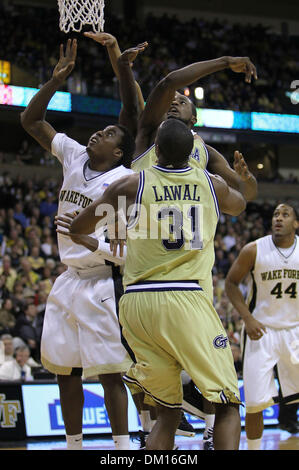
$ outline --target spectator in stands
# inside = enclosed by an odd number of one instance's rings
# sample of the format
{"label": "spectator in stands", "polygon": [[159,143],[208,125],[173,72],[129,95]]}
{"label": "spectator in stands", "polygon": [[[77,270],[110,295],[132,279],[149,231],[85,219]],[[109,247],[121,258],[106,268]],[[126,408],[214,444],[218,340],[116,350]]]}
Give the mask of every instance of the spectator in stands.
{"label": "spectator in stands", "polygon": [[21,241],[20,239],[19,241],[11,246],[8,250],[10,253],[11,264],[12,268],[16,270],[17,271],[20,265],[20,258],[23,256],[24,252],[24,246]]}
{"label": "spectator in stands", "polygon": [[27,344],[30,349],[31,355],[35,360],[39,360],[40,356],[40,344],[44,317],[43,312],[39,313],[38,312],[37,306],[30,302],[25,308],[24,313],[22,313],[18,316],[16,324],[14,331],[14,335],[19,337]]}
{"label": "spectator in stands", "polygon": [[10,295],[10,299],[12,300],[16,317],[23,310],[26,304],[25,294],[23,285],[21,281],[17,279],[14,285],[13,291]]}
{"label": "spectator in stands", "polygon": [[5,333],[10,334],[13,332],[16,323],[16,319],[13,302],[10,298],[6,298],[0,310],[0,333],[1,335]]}
{"label": "spectator in stands", "polygon": [[52,271],[49,265],[44,267],[42,272],[41,273],[41,279],[42,279],[39,283],[40,289],[48,295],[53,285],[52,275]]}
{"label": "spectator in stands", "polygon": [[26,228],[28,224],[28,221],[26,216],[23,211],[23,204],[19,202],[15,205],[15,209],[13,217],[16,220],[21,224],[23,228]]}
{"label": "spectator in stands", "polygon": [[8,361],[12,361],[13,359],[14,350],[13,339],[12,335],[8,334],[2,334],[0,337],[0,367],[4,362]]}
{"label": "spectator in stands", "polygon": [[9,291],[6,286],[6,278],[2,273],[0,276],[0,308],[1,308],[5,299],[9,297]]}
{"label": "spectator in stands", "polygon": [[11,267],[11,259],[9,255],[3,255],[2,267],[0,267],[0,276],[5,279],[5,286],[9,292],[12,292],[14,284],[17,278],[17,271]]}
{"label": "spectator in stands", "polygon": [[234,226],[228,226],[227,233],[224,237],[223,240],[224,246],[225,244],[226,251],[230,251],[230,250],[236,243],[236,234],[233,227]]}
{"label": "spectator in stands", "polygon": [[11,229],[9,235],[7,239],[6,245],[8,249],[10,249],[17,244],[18,241],[20,236],[20,231],[16,229],[18,228],[16,227]]}
{"label": "spectator in stands", "polygon": [[221,272],[225,275],[228,271],[229,267],[230,267],[229,262],[226,256],[224,251],[221,249],[217,249],[215,253],[215,265],[217,269],[217,272]]}
{"label": "spectator in stands", "polygon": [[44,317],[44,316],[46,305],[48,294],[47,292],[41,289],[40,289],[37,296],[37,311],[40,316]]}
{"label": "spectator in stands", "polygon": [[51,218],[52,220],[53,216],[57,213],[58,206],[57,203],[54,199],[53,195],[49,194],[48,193],[45,200],[41,202],[40,207],[40,213],[42,217],[47,216]]}
{"label": "spectator in stands", "polygon": [[0,380],[7,381],[11,381],[20,380],[29,381],[33,380],[31,372],[31,367],[26,363],[29,359],[30,355],[30,349],[26,346],[21,346],[15,349],[13,360],[5,361],[0,367]]}
{"label": "spectator in stands", "polygon": [[31,250],[33,246],[40,246],[40,236],[41,230],[37,230],[37,228],[32,226],[26,235],[26,242],[27,248],[29,251]]}
{"label": "spectator in stands", "polygon": [[41,247],[41,253],[43,257],[50,257],[52,253],[53,241],[53,237],[52,239],[51,233],[49,229],[44,229],[43,233],[43,237]]}
{"label": "spectator in stands", "polygon": [[49,258],[53,260],[57,263],[59,263],[60,259],[59,250],[58,252],[58,247],[57,243],[55,243],[52,245],[52,249],[51,258]]}
{"label": "spectator in stands", "polygon": [[42,234],[42,232],[41,228],[37,223],[37,218],[34,216],[33,215],[30,219],[28,224],[25,230],[25,237],[28,237],[30,233],[34,232],[36,236],[40,238]]}
{"label": "spectator in stands", "polygon": [[27,259],[30,263],[33,270],[38,273],[41,273],[45,266],[45,261],[40,255],[40,250],[39,246],[33,246],[30,251],[30,254]]}
{"label": "spectator in stands", "polygon": [[35,271],[33,271],[30,261],[26,257],[22,257],[20,261],[20,267],[18,271],[18,279],[22,281],[23,285],[32,289],[36,286],[38,281],[39,281],[40,277]]}

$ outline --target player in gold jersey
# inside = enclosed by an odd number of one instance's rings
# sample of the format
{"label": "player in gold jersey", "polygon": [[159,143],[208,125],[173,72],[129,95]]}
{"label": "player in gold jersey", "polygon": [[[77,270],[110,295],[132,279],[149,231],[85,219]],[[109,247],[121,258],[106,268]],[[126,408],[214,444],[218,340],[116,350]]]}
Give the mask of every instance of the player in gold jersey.
{"label": "player in gold jersey", "polygon": [[198,262],[204,271],[207,258],[214,256],[213,240],[218,218],[218,210],[237,216],[247,205],[241,193],[231,189],[220,177],[212,176],[200,169],[193,169],[188,166],[188,157],[193,145],[193,137],[189,129],[180,121],[172,119],[161,123],[156,139],[157,166],[111,184],[102,197],[81,212],[72,222],[72,233],[91,233],[97,224],[106,215],[96,215],[95,211],[109,205],[118,210],[118,196],[126,196],[127,208],[135,203],[133,212],[128,222],[127,261],[123,280],[127,289],[120,302],[120,317],[124,335],[136,356],[137,363],[127,373],[125,378],[133,393],[141,391],[157,406],[158,419],[146,442],[146,449],[173,449],[174,437],[180,417],[182,398],[181,370],[185,369],[206,398],[216,405],[216,422],[214,430],[215,449],[238,449],[240,435],[239,398],[238,384],[227,336],[208,296],[197,282]]}
{"label": "player in gold jersey", "polygon": [[[157,129],[160,123],[164,119],[174,118],[183,121],[191,130],[196,123],[197,119],[196,108],[190,99],[177,91],[204,76],[228,68],[236,73],[244,72],[247,83],[251,81],[251,77],[257,78],[256,69],[247,57],[224,57],[214,60],[195,63],[181,69],[173,71],[157,84],[147,99],[146,105],[139,118],[136,139],[136,152],[131,167],[135,171],[141,171],[152,166],[156,160],[154,141]],[[221,175],[230,186],[240,191],[248,201],[256,198],[257,191],[257,181],[249,171],[242,154],[236,150],[234,154],[234,169],[230,167],[227,161],[217,150],[206,144],[200,136],[192,131],[194,136],[194,144],[189,160],[190,166],[206,169],[211,173]],[[214,411],[212,406],[202,399],[198,391],[191,382],[184,388],[185,396],[183,405],[185,410],[200,417],[205,416],[206,428],[204,434],[204,447],[212,450],[212,432],[214,416]],[[136,94],[136,87],[130,63],[136,58],[136,52],[132,49],[124,52],[118,57],[118,69],[121,97],[123,104],[123,108],[132,108],[132,102],[137,103]],[[213,298],[212,273],[212,265],[210,265],[210,272],[208,276],[199,280],[205,291]],[[189,396],[191,391],[193,397]]]}

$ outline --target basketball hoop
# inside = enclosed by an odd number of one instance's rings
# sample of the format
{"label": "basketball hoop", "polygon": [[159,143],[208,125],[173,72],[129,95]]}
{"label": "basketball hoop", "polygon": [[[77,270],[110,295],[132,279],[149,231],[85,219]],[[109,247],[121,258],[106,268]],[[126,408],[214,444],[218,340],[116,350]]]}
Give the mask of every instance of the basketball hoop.
{"label": "basketball hoop", "polygon": [[91,25],[94,32],[98,32],[103,31],[104,25],[104,0],[57,0],[59,9],[60,16],[59,27],[61,31],[67,33],[71,30],[76,32],[80,32],[83,25]]}

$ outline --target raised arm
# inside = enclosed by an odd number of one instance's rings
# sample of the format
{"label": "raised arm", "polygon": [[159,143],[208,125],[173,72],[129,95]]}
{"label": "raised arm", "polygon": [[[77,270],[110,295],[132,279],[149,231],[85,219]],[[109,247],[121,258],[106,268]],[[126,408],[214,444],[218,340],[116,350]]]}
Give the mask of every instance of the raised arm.
{"label": "raised arm", "polygon": [[136,173],[122,178],[111,184],[106,190],[103,195],[79,213],[72,222],[70,230],[74,234],[90,234],[95,232],[97,225],[105,219],[109,219],[109,223],[116,219],[119,208],[119,196],[125,196],[126,200],[126,209],[134,203],[138,187],[139,179],[139,174]]}
{"label": "raised arm", "polygon": [[251,242],[243,247],[230,269],[226,277],[225,286],[226,293],[233,305],[239,313],[245,324],[245,328],[248,335],[252,340],[257,340],[261,338],[266,330],[265,326],[255,319],[252,315],[245,301],[242,293],[239,287],[240,282],[245,278],[254,267],[256,256],[256,242]]}
{"label": "raised arm", "polygon": [[[135,107],[135,102],[137,99],[137,109],[138,117],[144,108],[144,98],[140,87],[138,83],[135,79],[131,71],[132,78],[129,76],[130,82],[127,87],[132,87],[132,91],[130,88],[127,100],[123,94],[126,90],[124,91],[125,83],[121,83],[122,79],[119,69],[119,64],[118,60],[122,54],[117,39],[112,35],[108,33],[95,33],[91,31],[83,33],[85,34],[83,35],[101,44],[107,48],[108,55],[115,75],[119,81],[120,91],[123,103],[119,119],[120,123],[130,128],[130,121],[128,120],[129,112],[126,110],[128,105],[130,108],[132,101]],[[129,65],[131,68],[133,60],[136,58],[137,54],[130,62]],[[143,43],[144,47],[146,47],[148,43]],[[142,51],[140,47],[139,52]],[[134,92],[133,98],[131,97]],[[124,98],[127,101],[123,101]],[[136,47],[142,46],[140,45]]]}
{"label": "raised arm", "polygon": [[55,93],[74,68],[77,51],[77,41],[68,39],[65,52],[62,43],[60,46],[60,58],[53,72],[52,78],[35,94],[26,108],[21,114],[21,123],[24,129],[44,148],[49,151],[51,151],[51,143],[56,133],[55,129],[45,120],[45,116],[48,104]]}
{"label": "raised arm", "polygon": [[216,174],[222,177],[228,185],[242,193],[246,201],[253,201],[257,196],[257,181],[253,174],[250,172],[243,156],[239,151],[234,151],[234,169],[230,167],[226,159],[216,150],[212,147],[206,145],[209,155],[208,169],[212,174]]}
{"label": "raised arm", "polygon": [[228,68],[237,73],[244,73],[246,82],[250,83],[252,76],[257,79],[256,69],[248,57],[234,57],[226,56],[217,59],[194,63],[183,68],[171,72],[157,84],[147,100],[147,103],[141,117],[139,126],[140,132],[145,132],[152,133],[160,123],[165,113],[168,111],[176,90],[187,86],[208,75]]}
{"label": "raised arm", "polygon": [[215,191],[218,201],[220,211],[226,214],[237,216],[246,209],[246,202],[242,194],[238,191],[232,188],[227,184],[223,178],[218,175],[210,175],[212,181],[214,186]]}
{"label": "raised arm", "polygon": [[117,62],[119,75],[119,87],[122,104],[121,112],[119,118],[119,122],[129,128],[133,136],[136,136],[138,120],[140,118],[141,112],[138,100],[138,95],[135,81],[132,70],[132,64],[139,53],[144,51],[148,44],[147,41],[123,52],[119,57]]}
{"label": "raised arm", "polygon": [[119,78],[118,71],[117,60],[121,53],[117,39],[112,35],[108,33],[104,32],[100,32],[96,33],[92,31],[88,31],[83,33],[85,37],[87,37],[102,45],[106,47],[113,70],[117,78]]}
{"label": "raised arm", "polygon": [[126,248],[123,240],[112,240],[108,243],[101,239],[97,239],[88,235],[82,234],[74,234],[71,230],[71,223],[79,212],[75,211],[76,212],[55,216],[55,224],[57,227],[56,232],[71,239],[75,243],[83,246],[92,252],[108,261],[114,262],[118,264],[123,264],[126,256]]}

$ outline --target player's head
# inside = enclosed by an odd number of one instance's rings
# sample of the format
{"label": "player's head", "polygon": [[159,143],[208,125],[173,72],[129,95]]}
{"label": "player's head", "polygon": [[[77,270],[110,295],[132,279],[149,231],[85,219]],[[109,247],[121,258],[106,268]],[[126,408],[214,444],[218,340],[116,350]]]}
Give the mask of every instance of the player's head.
{"label": "player's head", "polygon": [[191,131],[182,121],[175,119],[168,119],[159,126],[155,141],[155,148],[159,164],[166,166],[170,165],[175,168],[185,166],[187,163],[193,147],[193,136]]}
{"label": "player's head", "polygon": [[277,206],[274,211],[272,218],[272,231],[275,237],[282,238],[294,234],[299,227],[299,223],[298,218],[296,211],[293,207],[288,204],[281,203]]}
{"label": "player's head", "polygon": [[197,121],[197,115],[196,108],[193,102],[189,98],[182,94],[176,91],[175,96],[167,113],[167,119],[172,118],[177,119],[183,122],[191,129]]}
{"label": "player's head", "polygon": [[134,139],[126,127],[119,124],[107,126],[105,129],[97,131],[90,138],[86,149],[89,156],[93,161],[111,163],[111,167],[122,165],[130,167],[131,162],[135,147]]}

